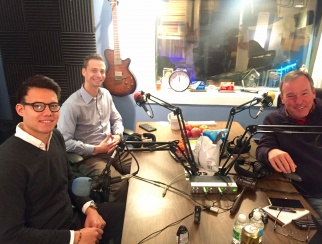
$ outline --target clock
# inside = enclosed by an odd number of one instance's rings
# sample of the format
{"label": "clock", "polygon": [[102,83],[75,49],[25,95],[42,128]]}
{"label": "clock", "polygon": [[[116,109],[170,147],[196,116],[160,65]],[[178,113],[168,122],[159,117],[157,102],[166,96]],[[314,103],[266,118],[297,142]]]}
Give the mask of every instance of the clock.
{"label": "clock", "polygon": [[189,87],[190,83],[190,78],[186,71],[181,70],[177,70],[172,73],[169,78],[169,84],[172,89],[179,92],[186,90]]}

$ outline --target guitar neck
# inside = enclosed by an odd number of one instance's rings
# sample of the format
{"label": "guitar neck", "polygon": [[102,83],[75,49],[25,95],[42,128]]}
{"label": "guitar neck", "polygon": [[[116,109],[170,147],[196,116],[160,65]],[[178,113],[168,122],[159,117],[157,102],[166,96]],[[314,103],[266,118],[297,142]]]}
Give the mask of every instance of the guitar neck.
{"label": "guitar neck", "polygon": [[118,26],[117,9],[117,1],[113,1],[112,10],[113,29],[114,50],[114,63],[115,65],[119,64],[120,66],[121,62],[120,51],[119,43]]}

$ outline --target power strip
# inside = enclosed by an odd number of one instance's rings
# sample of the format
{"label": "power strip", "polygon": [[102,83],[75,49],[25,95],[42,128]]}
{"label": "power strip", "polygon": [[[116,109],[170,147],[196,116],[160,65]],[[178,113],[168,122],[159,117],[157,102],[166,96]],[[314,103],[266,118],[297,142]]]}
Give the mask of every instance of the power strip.
{"label": "power strip", "polygon": [[236,183],[232,177],[230,176],[217,176],[200,175],[198,176],[190,176],[189,180],[191,185],[191,193],[205,193],[209,194],[214,193],[237,194],[237,192],[238,188]]}

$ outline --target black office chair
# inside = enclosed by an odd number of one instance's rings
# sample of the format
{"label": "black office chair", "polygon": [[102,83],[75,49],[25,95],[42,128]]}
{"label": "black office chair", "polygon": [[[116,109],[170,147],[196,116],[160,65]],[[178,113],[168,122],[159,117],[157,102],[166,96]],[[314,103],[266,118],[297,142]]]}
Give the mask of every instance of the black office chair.
{"label": "black office chair", "polygon": [[[322,88],[315,88],[316,93],[316,97],[322,99]],[[277,109],[278,109],[284,106],[281,101],[280,94],[277,99]]]}

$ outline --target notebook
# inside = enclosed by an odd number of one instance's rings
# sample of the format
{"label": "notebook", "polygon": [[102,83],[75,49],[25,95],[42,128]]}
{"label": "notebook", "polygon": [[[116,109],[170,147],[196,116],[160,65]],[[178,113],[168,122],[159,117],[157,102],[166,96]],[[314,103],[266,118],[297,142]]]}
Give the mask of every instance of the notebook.
{"label": "notebook", "polygon": [[279,211],[280,210],[269,209],[270,205],[267,206],[262,209],[268,214],[268,218],[269,217],[275,221],[275,220],[278,214],[278,216],[277,223],[282,226],[284,226],[292,222],[292,220],[295,220],[300,218],[308,214],[309,214],[309,210],[306,209],[296,210],[295,213],[291,212]]}

